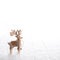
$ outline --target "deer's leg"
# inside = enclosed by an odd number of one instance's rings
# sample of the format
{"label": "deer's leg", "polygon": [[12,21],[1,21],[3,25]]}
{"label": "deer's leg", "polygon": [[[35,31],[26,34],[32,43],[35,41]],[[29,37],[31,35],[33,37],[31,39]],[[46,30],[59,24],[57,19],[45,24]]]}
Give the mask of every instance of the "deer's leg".
{"label": "deer's leg", "polygon": [[20,51],[21,50],[23,49],[19,47],[17,48],[18,52],[19,55]]}
{"label": "deer's leg", "polygon": [[14,48],[10,46],[10,54],[12,54],[12,49]]}
{"label": "deer's leg", "polygon": [[19,39],[18,41],[17,44],[18,42],[17,47],[18,52],[19,54],[21,49],[22,51],[21,45],[21,41]]}
{"label": "deer's leg", "polygon": [[18,52],[19,54],[20,52],[20,47],[17,48]]}

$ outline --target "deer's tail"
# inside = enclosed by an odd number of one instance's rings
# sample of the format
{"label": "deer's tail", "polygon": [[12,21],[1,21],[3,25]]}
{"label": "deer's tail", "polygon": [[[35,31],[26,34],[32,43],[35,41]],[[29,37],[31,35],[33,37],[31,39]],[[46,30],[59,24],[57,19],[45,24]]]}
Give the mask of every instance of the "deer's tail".
{"label": "deer's tail", "polygon": [[7,44],[10,45],[10,43]]}

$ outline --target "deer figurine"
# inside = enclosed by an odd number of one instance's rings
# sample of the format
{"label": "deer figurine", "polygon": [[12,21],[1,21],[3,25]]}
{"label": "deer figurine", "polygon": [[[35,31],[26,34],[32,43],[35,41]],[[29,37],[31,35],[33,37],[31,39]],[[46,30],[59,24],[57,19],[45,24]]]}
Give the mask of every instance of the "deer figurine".
{"label": "deer figurine", "polygon": [[16,30],[11,30],[10,35],[13,36],[14,34],[17,39],[14,41],[9,42],[8,44],[10,47],[10,54],[12,54],[12,50],[14,47],[18,47],[17,48],[19,54],[21,49],[22,51],[21,44],[21,39],[24,38],[20,36],[21,34],[21,30],[14,31]]}

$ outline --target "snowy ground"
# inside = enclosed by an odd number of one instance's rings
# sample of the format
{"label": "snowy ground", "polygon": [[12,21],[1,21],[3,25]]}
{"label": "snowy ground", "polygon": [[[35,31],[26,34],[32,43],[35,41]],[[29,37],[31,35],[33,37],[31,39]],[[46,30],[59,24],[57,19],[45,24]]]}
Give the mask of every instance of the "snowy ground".
{"label": "snowy ground", "polygon": [[16,55],[12,56],[8,55],[8,56],[1,57],[0,60],[57,60],[55,58],[51,57],[49,58],[48,56],[44,55],[39,57],[31,56],[18,56]]}
{"label": "snowy ground", "polygon": [[9,56],[0,57],[0,60],[60,60],[60,57],[56,58],[58,57],[49,57],[45,55],[39,57],[31,56],[11,56],[7,55]]}
{"label": "snowy ground", "polygon": [[43,51],[39,51],[35,52],[35,55],[29,55],[31,56],[27,55],[17,55],[19,54],[13,55],[8,55],[0,56],[0,60],[60,60],[60,55],[59,51],[55,50],[57,51],[49,51],[51,52]]}
{"label": "snowy ground", "polygon": [[11,56],[10,55],[0,58],[0,60],[34,60],[34,57],[28,56],[21,56],[15,55]]}

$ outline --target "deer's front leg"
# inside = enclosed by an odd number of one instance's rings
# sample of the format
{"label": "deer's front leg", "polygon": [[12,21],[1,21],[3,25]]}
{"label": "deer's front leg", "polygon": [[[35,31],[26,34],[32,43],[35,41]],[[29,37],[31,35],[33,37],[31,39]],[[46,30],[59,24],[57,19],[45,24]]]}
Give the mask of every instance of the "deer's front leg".
{"label": "deer's front leg", "polygon": [[17,49],[18,51],[18,55],[20,52],[20,47],[18,47]]}
{"label": "deer's front leg", "polygon": [[17,48],[18,52],[19,55],[20,51],[21,50],[23,50],[21,49],[23,48],[19,47]]}

